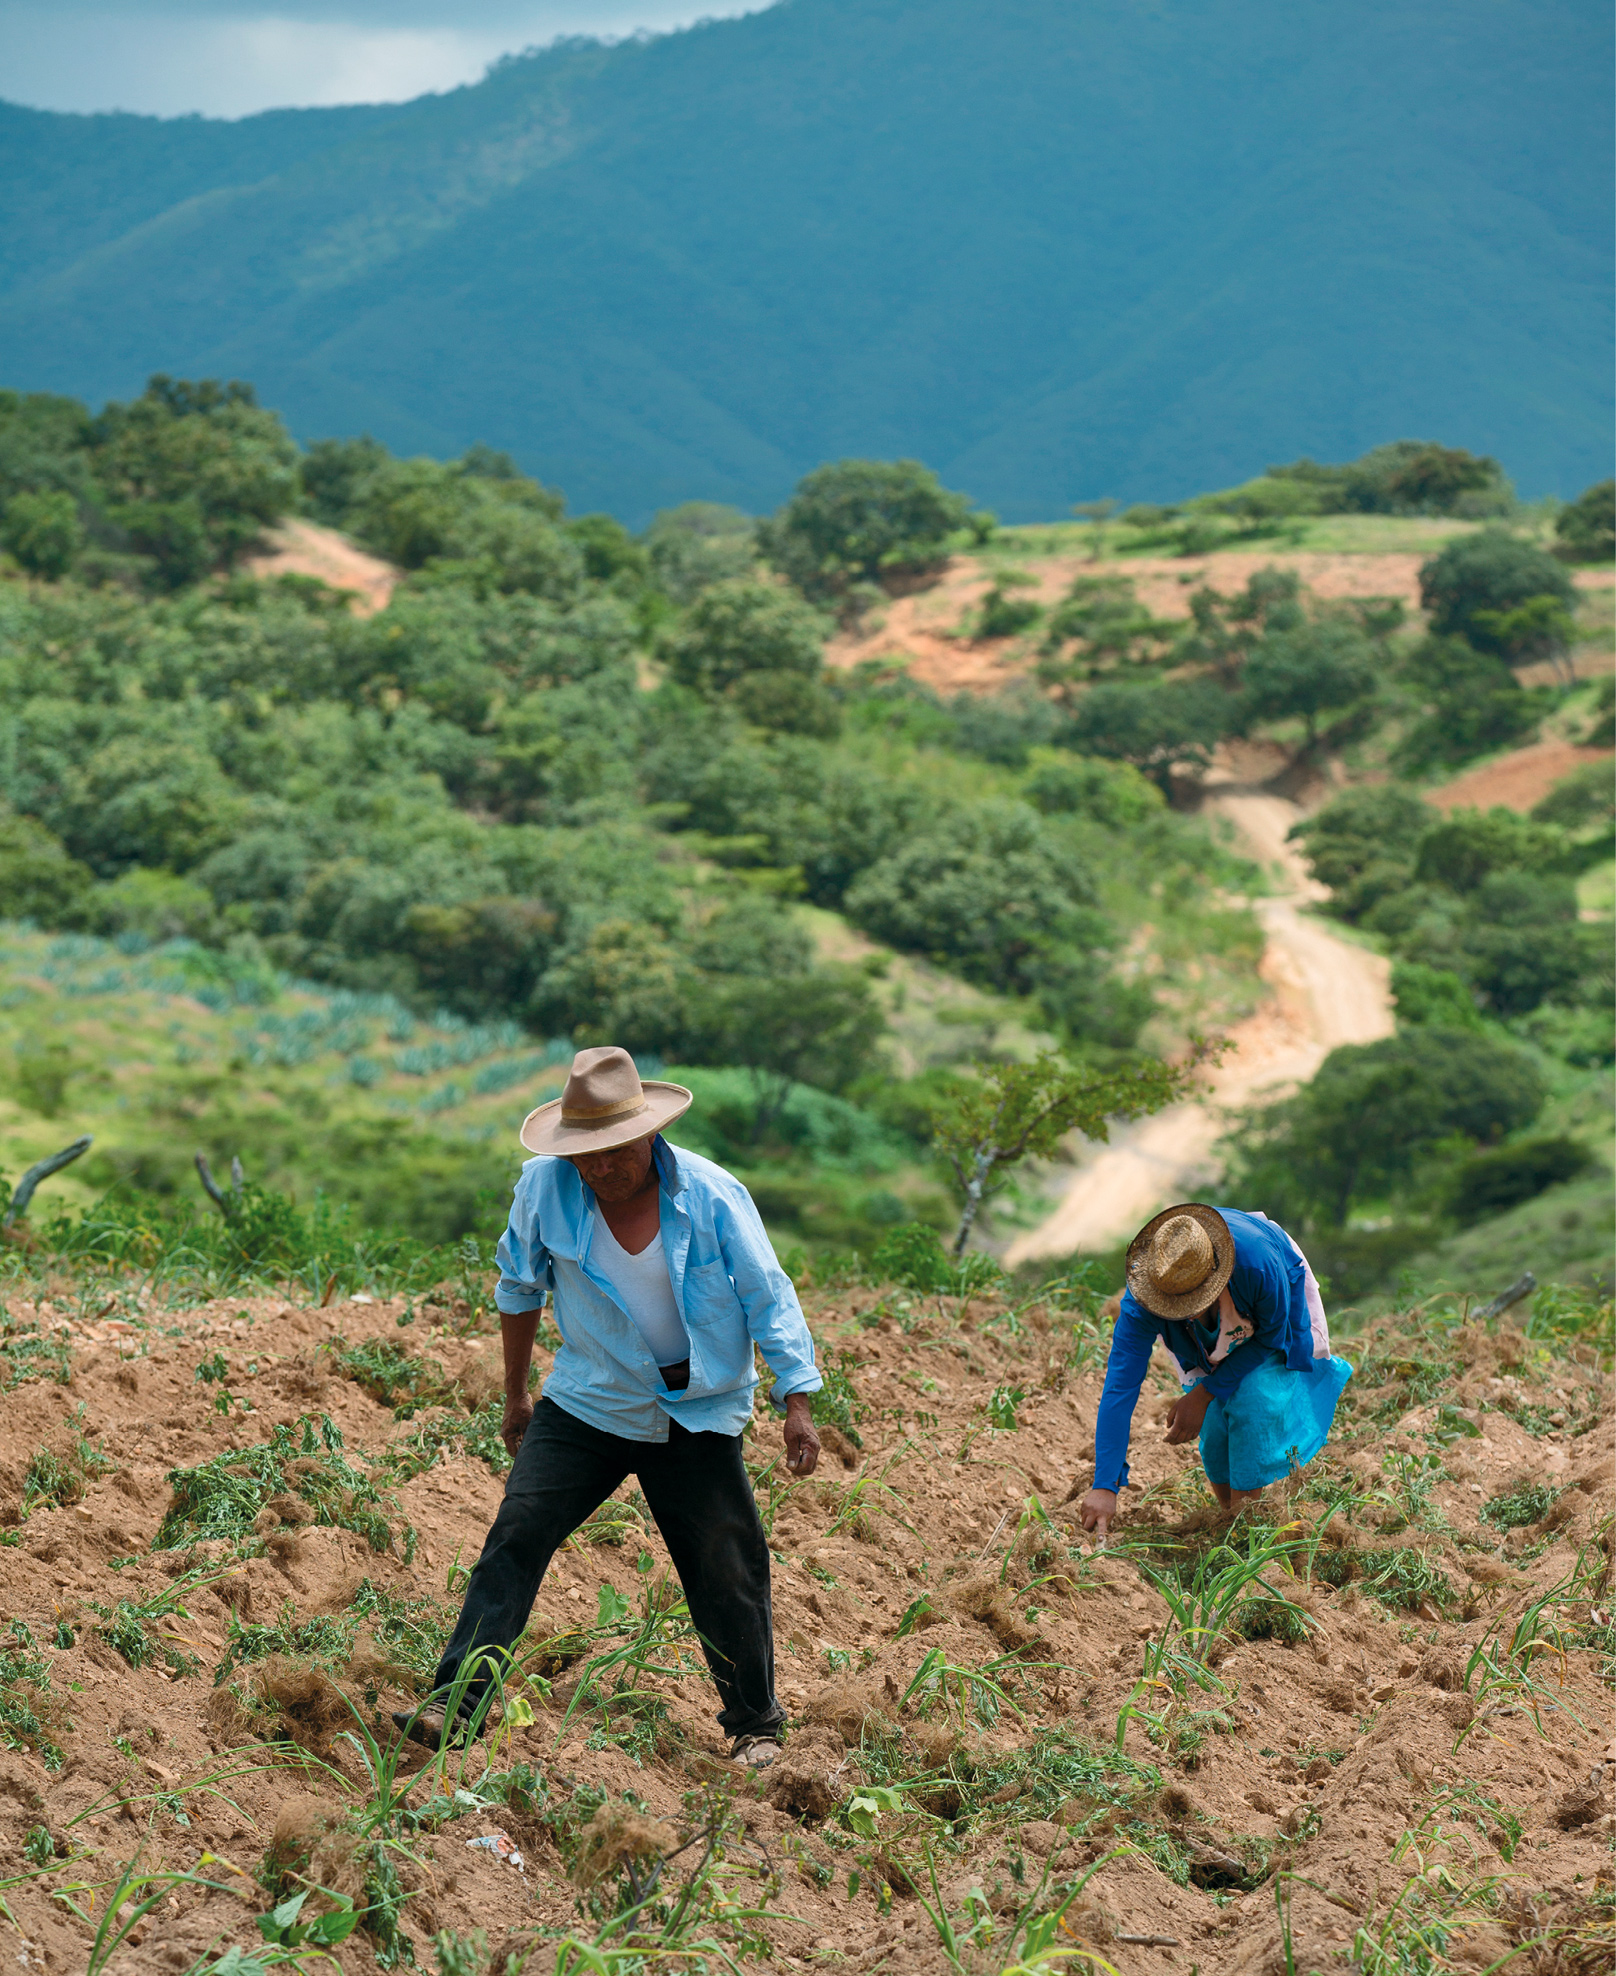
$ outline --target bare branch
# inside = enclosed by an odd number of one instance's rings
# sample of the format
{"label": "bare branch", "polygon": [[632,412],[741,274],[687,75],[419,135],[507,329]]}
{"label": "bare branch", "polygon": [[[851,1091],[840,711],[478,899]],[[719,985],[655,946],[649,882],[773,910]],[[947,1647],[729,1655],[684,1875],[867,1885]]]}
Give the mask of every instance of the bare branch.
{"label": "bare branch", "polygon": [[0,1228],[9,1228],[26,1213],[34,1193],[42,1181],[81,1157],[93,1143],[93,1135],[85,1135],[53,1154],[29,1166],[20,1178],[0,1221]]}

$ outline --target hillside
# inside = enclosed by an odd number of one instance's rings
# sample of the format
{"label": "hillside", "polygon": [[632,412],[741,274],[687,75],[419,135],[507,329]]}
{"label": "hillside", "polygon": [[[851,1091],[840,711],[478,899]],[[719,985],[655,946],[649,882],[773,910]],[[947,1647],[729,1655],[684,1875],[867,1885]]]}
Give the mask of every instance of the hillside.
{"label": "hillside", "polygon": [[1223,0],[1170,9],[1050,0],[791,0],[763,14],[609,48],[579,42],[504,64],[478,86],[392,108],[274,114],[229,125],[0,110],[0,355],[14,384],[96,398],[134,391],[151,371],[252,376],[301,437],[370,430],[398,451],[446,454],[495,438],[584,508],[605,507],[635,524],[693,494],[764,510],[815,462],[844,453],[918,456],[1009,518],[1059,515],[1077,498],[1155,499],[1240,480],[1278,458],[1349,457],[1398,432],[1434,433],[1501,458],[1526,493],[1571,493],[1607,471],[1610,211],[1608,183],[1610,19],[1589,0],[1440,1],[1414,10],[1383,0],[1329,10]]}

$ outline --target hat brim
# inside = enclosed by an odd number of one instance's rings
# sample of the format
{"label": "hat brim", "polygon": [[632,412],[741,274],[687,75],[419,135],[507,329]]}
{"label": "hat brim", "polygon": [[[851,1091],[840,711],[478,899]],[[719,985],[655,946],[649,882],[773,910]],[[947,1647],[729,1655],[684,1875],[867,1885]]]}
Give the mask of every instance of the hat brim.
{"label": "hat brim", "polygon": [[524,1121],[519,1134],[523,1147],[532,1154],[566,1157],[607,1151],[659,1132],[690,1108],[694,1094],[683,1086],[660,1080],[643,1080],[642,1087],[644,1102],[638,1110],[607,1121],[571,1124],[562,1119],[562,1098],[554,1099],[532,1111]]}
{"label": "hat brim", "polygon": [[[1174,1322],[1199,1316],[1216,1302],[1229,1282],[1235,1259],[1235,1247],[1229,1225],[1216,1209],[1201,1203],[1184,1203],[1165,1208],[1144,1227],[1129,1245],[1126,1263],[1127,1284],[1138,1302],[1154,1315]],[[1192,1291],[1176,1294],[1159,1289],[1152,1283],[1147,1269],[1148,1253],[1155,1233],[1164,1223],[1177,1216],[1190,1216],[1206,1230],[1214,1249],[1214,1268]]]}

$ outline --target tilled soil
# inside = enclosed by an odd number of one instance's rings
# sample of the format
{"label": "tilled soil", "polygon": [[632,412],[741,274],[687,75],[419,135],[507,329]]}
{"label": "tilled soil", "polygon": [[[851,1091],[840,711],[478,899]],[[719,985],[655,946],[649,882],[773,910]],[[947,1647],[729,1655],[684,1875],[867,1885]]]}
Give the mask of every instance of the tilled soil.
{"label": "tilled soil", "polygon": [[[655,1860],[716,1815],[730,1822],[698,1924],[750,1967],[943,1971],[929,1869],[960,1930],[991,1909],[960,1965],[994,1974],[1016,1960],[1015,1916],[1044,1884],[1046,1908],[1098,1861],[1053,1943],[1124,1971],[1281,1971],[1295,1969],[1472,1967],[1577,1972],[1608,1967],[1611,1905],[1611,1422],[1598,1372],[1503,1331],[1404,1318],[1341,1348],[1362,1364],[1331,1449],[1275,1498],[1265,1536],[1305,1546],[1263,1574],[1299,1611],[1294,1637],[1181,1639],[1152,1684],[1144,1667],[1170,1616],[1137,1560],[1190,1561],[1220,1536],[1193,1451],[1164,1445],[1165,1373],[1140,1401],[1132,1488],[1109,1555],[1082,1541],[1074,1499],[1088,1483],[1105,1335],[1063,1308],[857,1289],[804,1295],[846,1408],[812,1482],[782,1482],[777,1424],[760,1403],[748,1451],[774,1552],[778,1684],[792,1727],[778,1766],[758,1776],[727,1763],[707,1679],[661,1653],[608,1723],[578,1684],[589,1657],[621,1640],[667,1560],[631,1505],[557,1556],[523,1646],[550,1675],[505,1728],[415,1793],[439,1803],[393,1855],[407,1902],[388,1960],[434,1967],[433,1933],[483,1931],[489,1950],[443,1968],[550,1971],[560,1935],[593,1941],[623,1898],[613,1859]],[[109,1960],[118,1976],[209,1968],[229,1944],[257,1945],[277,1860],[323,1885],[359,1891],[340,1818],[371,1796],[354,1733],[412,1697],[403,1631],[384,1636],[377,1612],[411,1610],[431,1641],[452,1617],[455,1568],[474,1560],[502,1488],[489,1463],[450,1441],[423,1472],[324,1499],[335,1528],[296,1494],[337,1442],[353,1473],[493,1393],[498,1341],[465,1312],[358,1300],[323,1309],[263,1294],[78,1318],[67,1281],[52,1299],[11,1301],[8,1336],[66,1345],[68,1381],[32,1376],[7,1391],[0,1426],[0,1580],[11,1625],[0,1781],[6,1967],[86,1969],[106,1892],[126,1862],[196,1873],[230,1892],[176,1882]],[[241,1536],[175,1549],[175,1476],[234,1449],[245,1460],[280,1429],[313,1453]],[[464,1397],[404,1420],[336,1367],[340,1345],[405,1347]],[[1533,1601],[1556,1586],[1521,1665],[1538,1685],[1489,1684],[1474,1649],[1491,1637],[1495,1665]],[[82,1499],[22,1510],[41,1452],[79,1470]],[[177,1590],[182,1608],[131,1632],[118,1610]],[[376,1941],[360,1931],[332,1950],[344,1970],[376,1967]],[[524,1782],[493,1804],[476,1787],[487,1769]],[[472,1842],[497,1832],[522,1851],[520,1869]],[[744,1925],[718,1899],[778,1916]],[[675,1886],[700,1845],[665,1869]]]}

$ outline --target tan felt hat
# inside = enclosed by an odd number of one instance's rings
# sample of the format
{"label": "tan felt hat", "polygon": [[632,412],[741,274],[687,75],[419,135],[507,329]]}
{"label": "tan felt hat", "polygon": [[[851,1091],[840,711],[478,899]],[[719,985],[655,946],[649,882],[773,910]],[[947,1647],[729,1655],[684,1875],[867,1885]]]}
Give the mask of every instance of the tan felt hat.
{"label": "tan felt hat", "polygon": [[607,1151],[659,1131],[685,1112],[693,1102],[693,1093],[678,1084],[655,1080],[642,1083],[632,1056],[623,1048],[609,1046],[586,1049],[576,1054],[561,1097],[538,1107],[522,1123],[520,1141],[530,1153],[565,1156]]}
{"label": "tan felt hat", "polygon": [[1235,1258],[1234,1240],[1226,1222],[1216,1209],[1204,1204],[1192,1203],[1168,1207],[1151,1220],[1129,1244],[1126,1266],[1127,1282],[1137,1300],[1155,1315],[1170,1320],[1190,1319],[1212,1308],[1229,1282]]}

